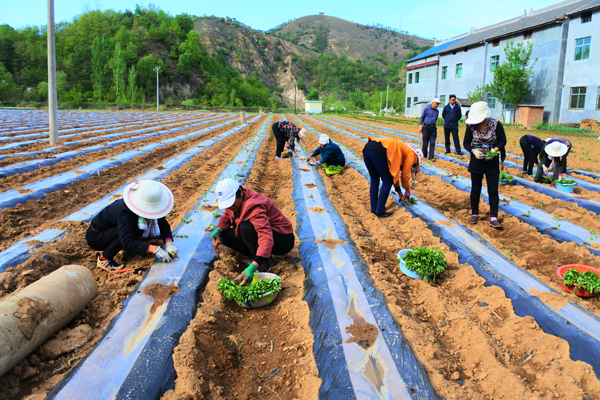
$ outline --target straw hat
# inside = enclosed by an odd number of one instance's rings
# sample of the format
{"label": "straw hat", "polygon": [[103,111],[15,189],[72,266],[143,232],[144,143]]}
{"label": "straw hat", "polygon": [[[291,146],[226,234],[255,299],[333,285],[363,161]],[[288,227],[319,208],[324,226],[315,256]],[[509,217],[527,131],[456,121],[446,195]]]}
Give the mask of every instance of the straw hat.
{"label": "straw hat", "polygon": [[224,179],[217,184],[215,191],[217,195],[218,205],[219,209],[225,209],[232,206],[234,204],[236,197],[236,193],[239,189],[240,185],[238,181],[233,179]]}
{"label": "straw hat", "polygon": [[174,197],[169,188],[162,183],[150,180],[143,180],[130,183],[123,192],[123,198],[126,205],[133,213],[144,218],[153,219],[158,219],[167,215],[172,209],[174,205]]}
{"label": "straw hat", "polygon": [[568,147],[564,144],[559,142],[553,142],[549,144],[547,144],[544,148],[546,154],[552,157],[560,157],[564,156],[567,152],[568,151]]}
{"label": "straw hat", "polygon": [[472,104],[469,111],[469,115],[466,121],[465,120],[466,124],[473,125],[481,123],[485,119],[490,117],[490,111],[487,102],[481,101],[480,102],[476,102]]}
{"label": "straw hat", "polygon": [[298,136],[300,139],[304,139],[306,135],[307,131],[305,128],[303,128],[299,131]]}
{"label": "straw hat", "polygon": [[319,140],[319,144],[326,145],[330,142],[330,138],[329,136],[325,134],[321,134]]}

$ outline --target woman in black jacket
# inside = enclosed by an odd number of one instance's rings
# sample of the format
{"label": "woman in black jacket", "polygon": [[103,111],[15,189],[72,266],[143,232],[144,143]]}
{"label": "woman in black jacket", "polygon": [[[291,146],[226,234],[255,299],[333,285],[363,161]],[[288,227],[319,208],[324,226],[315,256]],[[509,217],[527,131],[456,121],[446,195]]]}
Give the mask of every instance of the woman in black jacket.
{"label": "woman in black jacket", "polygon": [[498,220],[499,195],[498,184],[500,171],[498,156],[489,158],[485,155],[491,151],[500,151],[506,144],[505,132],[501,123],[497,120],[490,118],[490,111],[486,102],[476,102],[471,107],[468,119],[466,121],[467,126],[463,144],[464,148],[471,153],[468,170],[471,174],[472,181],[470,198],[472,211],[472,215],[469,222],[473,225],[477,223],[479,216],[479,204],[482,187],[483,175],[486,177],[491,216],[490,225],[500,230],[502,226]]}
{"label": "woman in black jacket", "polygon": [[[143,256],[152,252],[160,262],[171,262],[177,255],[177,250],[173,243],[171,229],[165,217],[173,208],[174,200],[172,192],[164,185],[158,182],[149,180],[144,180],[127,185],[123,193],[123,198],[117,200],[109,205],[93,218],[86,233],[87,244],[94,249],[102,252],[97,258],[97,266],[110,272],[117,272],[124,267],[113,259],[119,251],[124,250]],[[159,235],[165,243],[165,249],[139,241],[141,237],[145,238]]]}

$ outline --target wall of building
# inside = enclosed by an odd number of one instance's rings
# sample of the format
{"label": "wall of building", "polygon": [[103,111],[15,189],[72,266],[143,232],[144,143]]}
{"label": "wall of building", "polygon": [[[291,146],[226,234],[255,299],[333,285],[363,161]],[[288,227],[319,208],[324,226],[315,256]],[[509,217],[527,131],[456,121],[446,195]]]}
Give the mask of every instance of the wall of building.
{"label": "wall of building", "polygon": [[[600,120],[600,111],[597,105],[600,83],[600,11],[597,11],[592,14],[592,20],[587,23],[581,23],[581,16],[573,18],[569,22],[564,74],[562,96],[560,114],[560,123],[579,123],[582,119],[591,118]],[[591,45],[589,58],[584,60],[575,60],[575,47],[576,39],[583,38],[591,35]],[[571,87],[586,87],[585,109],[570,109]]]}
{"label": "wall of building", "polygon": [[[404,114],[413,117],[421,117],[418,108],[413,107],[414,103],[422,101],[430,102],[434,98],[436,97],[436,81],[438,73],[438,64],[431,64],[420,67],[405,70],[406,76],[406,98],[411,97],[411,107],[407,107],[407,101],[405,104],[405,109]],[[437,56],[433,56],[413,62],[407,65],[409,67],[413,65],[417,65],[433,61],[437,61],[438,57]],[[416,72],[419,72],[419,83],[415,83],[415,78]],[[412,82],[410,85],[408,77],[412,73]]]}

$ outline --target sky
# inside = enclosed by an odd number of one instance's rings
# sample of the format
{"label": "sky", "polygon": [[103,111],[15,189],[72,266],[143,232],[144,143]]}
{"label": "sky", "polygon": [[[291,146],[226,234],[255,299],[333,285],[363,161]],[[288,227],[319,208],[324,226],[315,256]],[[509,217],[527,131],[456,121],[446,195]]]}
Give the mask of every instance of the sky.
{"label": "sky", "polygon": [[[241,22],[256,29],[267,30],[289,20],[322,12],[326,15],[333,16],[365,25],[376,23],[428,38],[447,39],[467,32],[473,27],[477,29],[522,15],[525,8],[537,10],[559,2],[559,0],[510,0],[478,2],[472,0],[432,1],[381,0],[374,2],[339,0],[324,0],[320,2],[300,1],[293,2],[266,0],[257,1],[239,0],[212,1],[172,0],[158,0],[151,3],[173,15],[184,13],[197,16],[210,15],[235,18]],[[15,28],[20,28],[30,25],[47,25],[47,0],[0,0],[0,24],[7,24]],[[74,17],[88,10],[100,9],[104,10],[111,9],[117,11],[134,10],[137,4],[151,4],[133,0],[55,0],[55,22],[72,21]]]}

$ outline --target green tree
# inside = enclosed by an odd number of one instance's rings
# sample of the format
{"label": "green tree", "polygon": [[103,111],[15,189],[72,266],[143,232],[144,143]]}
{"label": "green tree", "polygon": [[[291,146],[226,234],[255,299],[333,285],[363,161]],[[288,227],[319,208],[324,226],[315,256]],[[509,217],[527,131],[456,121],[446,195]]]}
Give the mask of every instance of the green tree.
{"label": "green tree", "polygon": [[475,89],[471,92],[467,92],[467,97],[471,103],[482,101],[484,101],[486,98],[488,90],[488,86],[481,87],[477,85]]}
{"label": "green tree", "polygon": [[194,24],[193,20],[189,14],[183,13],[176,16],[173,20],[176,22],[179,29],[179,33],[178,35],[181,40],[185,40],[187,37],[189,32],[194,29]]}
{"label": "green tree", "polygon": [[111,47],[108,38],[104,34],[101,36],[97,36],[92,43],[92,78],[94,93],[94,97],[99,101],[104,101],[110,85],[109,76],[109,61],[111,58]]}
{"label": "green tree", "polygon": [[135,67],[136,66],[132,66],[129,71],[128,84],[126,97],[128,98],[129,102],[132,106],[139,101],[139,90],[137,84],[137,73]]}
{"label": "green tree", "polygon": [[121,48],[120,42],[117,42],[113,53],[113,57],[109,60],[109,65],[113,72],[113,76],[116,88],[116,97],[117,103],[119,103],[126,98],[125,93],[125,77],[127,72],[127,68],[125,59],[125,55]]}
{"label": "green tree", "polygon": [[47,102],[48,100],[48,82],[43,81],[38,84],[37,89],[38,100],[42,102]]}
{"label": "green tree", "polygon": [[[518,104],[523,102],[531,92],[531,87],[528,79],[532,76],[533,67],[537,59],[530,64],[531,55],[533,46],[530,42],[526,44],[522,42],[516,44],[512,41],[508,41],[504,51],[506,57],[506,61],[499,65],[494,72],[494,81],[487,86],[487,90],[502,103],[503,109],[505,104],[511,104],[516,112]],[[514,123],[515,113],[512,113],[512,118],[511,122]]]}
{"label": "green tree", "polygon": [[311,101],[318,100],[319,98],[319,91],[316,89],[311,89],[308,93],[306,97],[307,100]]}
{"label": "green tree", "polygon": [[357,87],[353,93],[352,91],[349,95],[349,99],[351,104],[355,107],[361,110],[365,109],[365,104],[363,94],[361,90]]}
{"label": "green tree", "polygon": [[303,78],[302,77],[297,80],[297,86],[299,90],[305,90],[306,88],[305,82]]}
{"label": "green tree", "polygon": [[14,91],[14,85],[13,78],[12,74],[8,71],[2,63],[0,63],[0,102],[4,102]]}
{"label": "green tree", "polygon": [[68,83],[67,76],[66,72],[62,71],[57,71],[56,74],[56,82],[57,96],[57,100],[59,101],[63,100],[63,97],[66,92],[67,94],[69,84]]}

